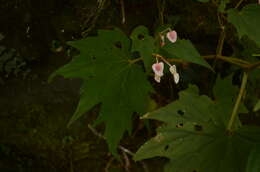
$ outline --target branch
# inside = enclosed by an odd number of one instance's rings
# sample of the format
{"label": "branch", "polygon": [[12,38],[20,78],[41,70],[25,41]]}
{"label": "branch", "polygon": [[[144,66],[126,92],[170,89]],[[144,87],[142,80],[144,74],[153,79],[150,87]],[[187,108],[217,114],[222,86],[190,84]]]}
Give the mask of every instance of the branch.
{"label": "branch", "polygon": [[[100,138],[104,140],[106,140],[106,138],[101,134],[93,127],[89,124],[88,123],[88,128],[91,130],[93,134]],[[120,145],[119,144],[118,148],[125,153],[130,155],[133,156],[134,156],[134,153],[129,150],[126,148]],[[149,172],[149,171],[146,164],[144,162],[140,161],[140,162],[142,165],[145,172]]]}

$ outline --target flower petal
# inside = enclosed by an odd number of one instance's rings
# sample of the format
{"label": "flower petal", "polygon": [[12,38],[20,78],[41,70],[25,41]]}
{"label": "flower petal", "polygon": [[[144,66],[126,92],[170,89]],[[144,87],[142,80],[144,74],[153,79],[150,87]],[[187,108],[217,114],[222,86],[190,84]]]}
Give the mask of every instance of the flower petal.
{"label": "flower petal", "polygon": [[177,66],[173,65],[171,66],[170,66],[169,70],[172,74],[177,73],[176,67]]}
{"label": "flower petal", "polygon": [[160,83],[160,81],[161,77],[155,74],[154,78],[156,82]]}
{"label": "flower petal", "polygon": [[158,63],[154,63],[152,66],[152,68],[155,74],[161,77],[162,75],[163,77],[164,63],[162,62]]}
{"label": "flower petal", "polygon": [[168,32],[167,35],[166,35],[170,42],[175,43],[177,40],[177,32],[173,30],[173,31]]}
{"label": "flower petal", "polygon": [[179,80],[179,73],[175,73],[173,74],[175,83],[178,84]]}

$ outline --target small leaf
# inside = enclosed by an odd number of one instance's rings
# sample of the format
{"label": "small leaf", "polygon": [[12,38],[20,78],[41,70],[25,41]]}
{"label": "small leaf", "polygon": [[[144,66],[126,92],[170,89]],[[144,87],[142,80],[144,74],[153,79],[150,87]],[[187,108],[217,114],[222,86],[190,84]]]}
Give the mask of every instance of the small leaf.
{"label": "small leaf", "polygon": [[210,69],[213,70],[209,64],[201,57],[199,53],[193,45],[190,40],[179,40],[181,39],[177,40],[174,44],[168,44],[161,48],[165,51],[171,56],[169,57],[181,59],[185,61],[190,62],[201,65]]}
{"label": "small leaf", "polygon": [[149,32],[147,28],[143,26],[139,26],[134,29],[131,35],[132,43],[132,52],[137,51],[138,51],[143,59],[146,71],[148,74],[151,70],[151,67],[154,61],[154,59],[152,56],[152,54],[155,48],[154,41],[153,37],[149,35]]}
{"label": "small leaf", "polygon": [[259,18],[260,14],[260,5],[254,4],[248,4],[250,5],[246,5],[241,11],[239,11],[236,9],[232,9],[228,10],[228,21],[234,25],[237,30],[238,34],[240,38],[245,35],[247,35],[251,40],[255,41],[258,46],[260,47],[260,22]]}

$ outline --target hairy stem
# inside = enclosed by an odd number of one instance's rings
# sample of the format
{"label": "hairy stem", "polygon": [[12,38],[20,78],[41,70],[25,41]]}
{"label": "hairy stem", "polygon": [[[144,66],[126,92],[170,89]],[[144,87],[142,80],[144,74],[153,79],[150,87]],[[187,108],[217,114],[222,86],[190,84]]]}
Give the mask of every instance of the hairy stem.
{"label": "hairy stem", "polygon": [[236,119],[238,112],[239,106],[241,102],[242,97],[244,93],[246,87],[248,75],[247,72],[244,72],[241,85],[238,97],[237,97],[235,105],[232,112],[231,117],[228,124],[227,129],[227,131],[231,132],[233,127],[233,125]]}

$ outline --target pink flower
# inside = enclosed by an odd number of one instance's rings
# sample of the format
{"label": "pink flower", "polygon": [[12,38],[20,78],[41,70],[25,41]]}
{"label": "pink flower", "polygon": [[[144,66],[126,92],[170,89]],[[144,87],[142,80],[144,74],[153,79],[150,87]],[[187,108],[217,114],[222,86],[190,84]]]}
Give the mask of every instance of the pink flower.
{"label": "pink flower", "polygon": [[173,43],[175,43],[177,40],[177,32],[173,30],[173,31],[168,32],[166,36],[167,36],[168,40]]}
{"label": "pink flower", "polygon": [[175,83],[177,84],[179,81],[179,73],[177,73],[176,67],[177,66],[174,65],[170,66],[169,71],[170,69],[170,71],[173,75]]}
{"label": "pink flower", "polygon": [[155,63],[152,65],[152,68],[155,74],[155,78],[154,76],[155,82],[156,80],[159,84],[160,82],[160,78],[163,76],[164,64],[165,63],[161,62],[157,63],[159,62]]}

